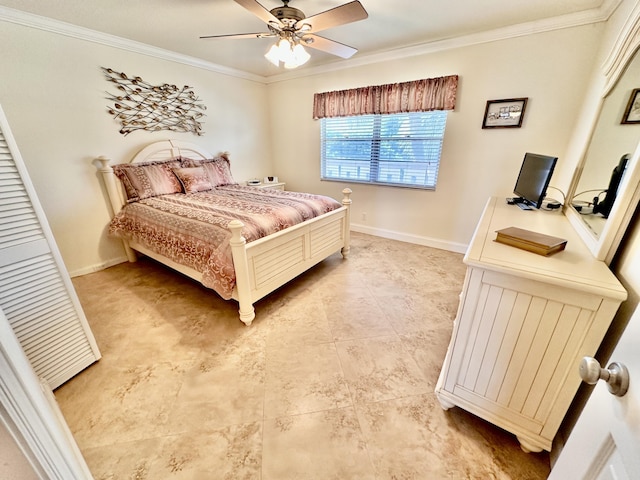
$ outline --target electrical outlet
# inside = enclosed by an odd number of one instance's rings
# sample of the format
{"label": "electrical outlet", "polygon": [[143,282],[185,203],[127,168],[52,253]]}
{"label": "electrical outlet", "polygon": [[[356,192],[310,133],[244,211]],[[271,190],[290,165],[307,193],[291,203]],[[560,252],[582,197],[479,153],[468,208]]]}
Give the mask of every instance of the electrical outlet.
{"label": "electrical outlet", "polygon": [[362,221],[365,221],[366,223],[367,215],[364,211],[361,216]]}

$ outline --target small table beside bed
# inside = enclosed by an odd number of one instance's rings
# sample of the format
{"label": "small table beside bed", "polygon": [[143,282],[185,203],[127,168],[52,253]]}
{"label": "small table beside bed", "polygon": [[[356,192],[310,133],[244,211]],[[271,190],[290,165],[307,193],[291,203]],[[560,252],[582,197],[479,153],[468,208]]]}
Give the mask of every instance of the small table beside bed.
{"label": "small table beside bed", "polygon": [[322,195],[241,186],[232,179],[228,154],[222,153],[215,156],[196,144],[173,140],[153,143],[142,149],[129,162],[111,166],[109,158],[99,157],[100,170],[114,215],[109,227],[109,234],[122,238],[129,261],[135,261],[137,251],[215,290],[224,299],[238,301],[240,320],[249,326],[255,317],[254,303],[339,250],[346,259],[350,246],[350,189],[344,188],[342,203]]}

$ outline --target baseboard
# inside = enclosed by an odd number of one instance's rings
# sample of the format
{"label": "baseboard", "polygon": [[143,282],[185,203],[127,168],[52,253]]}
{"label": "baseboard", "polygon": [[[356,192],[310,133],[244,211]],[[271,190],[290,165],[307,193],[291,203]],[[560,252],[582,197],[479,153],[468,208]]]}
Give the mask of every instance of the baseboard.
{"label": "baseboard", "polygon": [[108,261],[72,271],[69,272],[70,277],[74,277],[81,276],[97,272],[118,264],[127,262],[128,260],[126,256],[122,256]]}
{"label": "baseboard", "polygon": [[401,241],[414,244],[460,253],[465,253],[467,249],[468,245],[452,242],[443,241],[438,239],[403,233],[390,230],[374,228],[359,224],[355,224],[351,223],[351,231],[356,232],[363,233],[384,238]]}
{"label": "baseboard", "polygon": [[[398,232],[389,230],[379,229],[357,224],[351,224],[351,231],[414,244],[460,253],[465,253],[467,249],[467,245],[452,242],[448,242],[432,238]],[[122,256],[105,262],[68,272],[71,278],[97,272],[118,264],[128,262],[127,256]]]}

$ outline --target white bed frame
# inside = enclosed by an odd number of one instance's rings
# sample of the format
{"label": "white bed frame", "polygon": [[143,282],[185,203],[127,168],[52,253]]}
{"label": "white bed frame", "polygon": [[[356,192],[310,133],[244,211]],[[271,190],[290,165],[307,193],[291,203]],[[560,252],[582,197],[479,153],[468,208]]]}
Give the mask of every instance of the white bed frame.
{"label": "white bed frame", "polygon": [[[345,188],[343,192],[342,206],[338,209],[255,241],[247,243],[241,233],[243,223],[237,220],[230,221],[232,257],[235,269],[236,283],[232,298],[239,302],[239,319],[249,326],[255,317],[254,303],[334,253],[341,251],[343,257],[347,258],[350,248],[350,221],[351,189]],[[214,156],[194,143],[172,140],[151,143],[132,158],[131,163],[174,160],[178,157],[196,159],[210,159]],[[99,156],[100,168],[114,216],[125,205],[126,199],[122,186],[110,165],[110,160]],[[181,265],[134,242],[125,242],[124,246],[129,261],[136,262],[136,251],[153,259],[200,282],[203,275],[194,269]]]}

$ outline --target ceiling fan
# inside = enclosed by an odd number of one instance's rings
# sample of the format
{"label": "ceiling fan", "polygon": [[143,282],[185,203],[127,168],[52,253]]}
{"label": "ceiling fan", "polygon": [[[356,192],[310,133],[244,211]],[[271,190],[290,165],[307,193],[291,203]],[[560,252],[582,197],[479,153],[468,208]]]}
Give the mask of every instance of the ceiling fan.
{"label": "ceiling fan", "polygon": [[201,36],[200,39],[221,38],[277,38],[278,40],[264,56],[278,67],[282,62],[286,68],[295,68],[305,63],[310,57],[303,45],[344,58],[349,58],[356,53],[357,49],[317,35],[316,32],[365,19],[369,16],[361,3],[355,0],[323,12],[308,17],[300,10],[288,5],[290,0],[282,0],[284,5],[268,10],[256,0],[233,0],[259,18],[267,24],[268,32],[224,35],[217,35]]}

